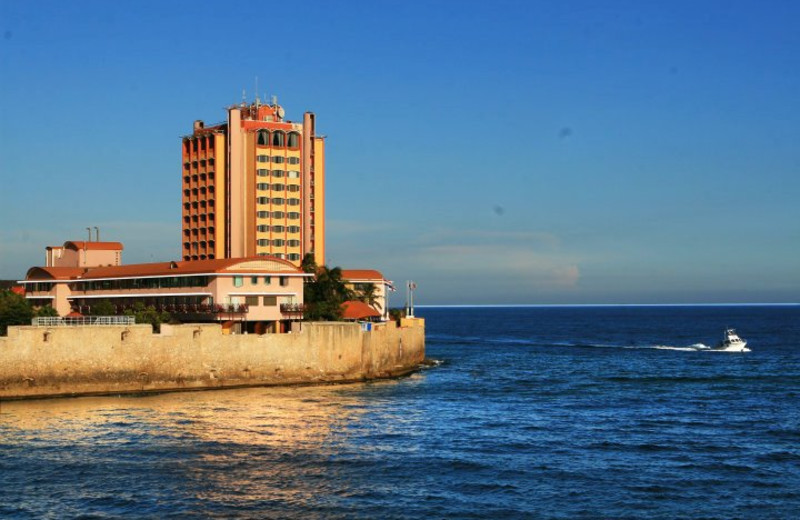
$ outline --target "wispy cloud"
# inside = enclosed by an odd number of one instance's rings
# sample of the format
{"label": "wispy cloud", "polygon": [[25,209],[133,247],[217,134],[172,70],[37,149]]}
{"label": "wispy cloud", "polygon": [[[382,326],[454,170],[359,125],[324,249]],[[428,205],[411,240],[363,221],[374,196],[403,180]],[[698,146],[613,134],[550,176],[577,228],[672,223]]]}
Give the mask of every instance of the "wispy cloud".
{"label": "wispy cloud", "polygon": [[580,270],[576,261],[564,255],[539,252],[525,244],[507,242],[479,245],[437,245],[418,248],[414,260],[418,267],[429,273],[441,275],[463,277],[466,283],[474,283],[482,281],[490,282],[504,279],[513,280],[514,284],[530,287],[565,288],[577,286],[580,278]]}

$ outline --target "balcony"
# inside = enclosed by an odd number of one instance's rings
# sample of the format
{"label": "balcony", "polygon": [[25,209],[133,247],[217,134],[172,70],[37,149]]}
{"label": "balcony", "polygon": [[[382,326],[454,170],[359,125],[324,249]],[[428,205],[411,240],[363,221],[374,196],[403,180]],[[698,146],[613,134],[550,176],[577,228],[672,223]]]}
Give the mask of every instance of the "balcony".
{"label": "balcony", "polygon": [[280,305],[280,309],[281,313],[286,314],[298,314],[302,315],[304,311],[305,305],[296,303],[285,303]]}

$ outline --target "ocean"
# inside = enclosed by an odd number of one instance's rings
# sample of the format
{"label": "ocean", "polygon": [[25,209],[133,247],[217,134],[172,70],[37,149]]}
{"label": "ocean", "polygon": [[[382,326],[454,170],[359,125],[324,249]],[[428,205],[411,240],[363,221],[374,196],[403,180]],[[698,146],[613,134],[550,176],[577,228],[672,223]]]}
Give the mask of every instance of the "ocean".
{"label": "ocean", "polygon": [[[427,320],[427,355],[437,363],[406,378],[360,384],[248,389],[125,397],[83,398],[0,403],[0,518],[381,518],[650,518],[797,518],[800,511],[800,306],[696,306],[692,307],[524,307],[420,308],[416,313]],[[705,348],[720,340],[725,326],[736,327],[752,351],[745,353],[712,352]]]}

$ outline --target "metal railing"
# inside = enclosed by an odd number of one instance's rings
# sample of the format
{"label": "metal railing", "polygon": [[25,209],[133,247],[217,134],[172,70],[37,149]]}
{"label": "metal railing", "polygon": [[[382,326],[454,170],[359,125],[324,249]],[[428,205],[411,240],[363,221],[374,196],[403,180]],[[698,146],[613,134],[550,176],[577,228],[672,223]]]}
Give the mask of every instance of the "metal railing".
{"label": "metal railing", "polygon": [[283,313],[303,313],[305,309],[305,304],[289,303],[284,303],[280,305],[280,311]]}
{"label": "metal railing", "polygon": [[79,326],[108,326],[131,325],[135,324],[135,316],[85,316],[83,317],[37,317],[32,319],[32,326],[39,327]]}
{"label": "metal railing", "polygon": [[[159,312],[167,312],[174,315],[191,314],[207,314],[212,315],[217,314],[246,313],[250,310],[248,304],[239,304],[163,304],[147,305],[147,307],[152,307]],[[138,309],[132,304],[115,305],[115,312],[122,313],[129,310],[135,311]],[[74,305],[73,310],[81,313],[88,314],[91,310],[91,305]]]}

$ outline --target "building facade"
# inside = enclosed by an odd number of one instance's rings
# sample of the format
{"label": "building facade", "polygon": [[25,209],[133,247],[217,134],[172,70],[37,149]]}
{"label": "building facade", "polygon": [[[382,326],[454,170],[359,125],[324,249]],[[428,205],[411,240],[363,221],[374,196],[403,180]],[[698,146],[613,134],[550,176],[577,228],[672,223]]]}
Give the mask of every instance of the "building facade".
{"label": "building facade", "polygon": [[221,322],[224,328],[241,332],[285,332],[291,329],[291,323],[302,319],[304,279],[313,275],[304,273],[288,261],[269,257],[170,262],[90,267],[62,266],[31,267],[23,282],[26,296],[34,306],[51,305],[63,317],[70,313],[91,314],[92,306],[101,301],[107,301],[114,305],[116,315],[135,307],[138,303],[168,312],[175,318],[187,322]]}
{"label": "building facade", "polygon": [[47,246],[46,251],[46,267],[89,267],[121,265],[122,261],[121,257],[123,246],[120,242],[78,241],[67,241],[61,246]]}
{"label": "building facade", "polygon": [[299,265],[305,254],[312,253],[318,265],[324,264],[325,246],[324,210],[325,158],[324,137],[317,135],[314,113],[306,112],[301,123],[286,120],[283,108],[275,102],[263,104],[257,100],[250,105],[244,103],[227,108],[227,121],[207,126],[201,121],[195,121],[192,134],[184,137],[182,143],[182,260],[197,260],[270,256]]}
{"label": "building facade", "polygon": [[393,282],[385,278],[380,271],[369,269],[342,269],[342,278],[347,288],[354,292],[355,295],[360,296],[368,295],[370,301],[366,302],[380,314],[383,320],[387,320],[389,316],[389,292],[394,292]]}

